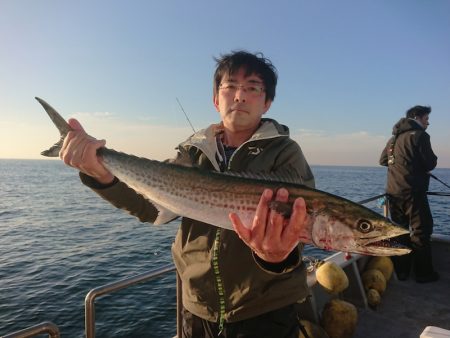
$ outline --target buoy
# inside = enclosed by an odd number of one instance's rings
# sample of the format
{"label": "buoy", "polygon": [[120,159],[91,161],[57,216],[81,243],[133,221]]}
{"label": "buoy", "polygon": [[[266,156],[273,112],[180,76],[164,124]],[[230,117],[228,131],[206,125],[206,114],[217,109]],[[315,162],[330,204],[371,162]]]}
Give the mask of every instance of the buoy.
{"label": "buoy", "polygon": [[367,299],[368,303],[372,308],[376,308],[381,302],[381,297],[379,293],[376,289],[369,289],[367,292]]}
{"label": "buoy", "polygon": [[319,267],[316,271],[316,277],[319,284],[329,293],[333,294],[337,294],[343,291],[348,287],[349,283],[347,276],[341,267],[335,263],[330,261],[328,261],[319,266]]}
{"label": "buoy", "polygon": [[380,270],[374,269],[370,269],[365,271],[364,271],[361,277],[364,288],[366,292],[370,289],[376,289],[381,296],[384,292],[386,288],[386,280],[383,274]]}
{"label": "buoy", "polygon": [[389,281],[392,275],[394,268],[393,263],[390,257],[384,256],[375,256],[377,257],[372,257],[367,265],[366,270],[373,269],[377,269],[382,272],[384,276],[386,281]]}
{"label": "buoy", "polygon": [[356,307],[352,304],[338,299],[333,299],[324,306],[322,313],[321,324],[329,336],[331,338],[348,338],[352,336],[356,327],[357,321],[357,311]]}

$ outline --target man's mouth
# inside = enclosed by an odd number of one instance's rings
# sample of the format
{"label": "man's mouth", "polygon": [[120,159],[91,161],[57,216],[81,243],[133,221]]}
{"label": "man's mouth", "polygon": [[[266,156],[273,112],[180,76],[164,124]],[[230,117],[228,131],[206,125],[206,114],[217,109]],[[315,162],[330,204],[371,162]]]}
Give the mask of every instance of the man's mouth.
{"label": "man's mouth", "polygon": [[247,111],[244,107],[240,106],[234,106],[230,108],[229,112],[239,112],[248,113],[248,109]]}

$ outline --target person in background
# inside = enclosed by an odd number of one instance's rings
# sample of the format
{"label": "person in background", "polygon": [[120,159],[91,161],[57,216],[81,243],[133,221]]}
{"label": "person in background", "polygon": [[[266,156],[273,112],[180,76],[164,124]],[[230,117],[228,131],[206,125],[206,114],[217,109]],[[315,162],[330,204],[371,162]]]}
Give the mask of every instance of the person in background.
{"label": "person in background", "polygon": [[[265,190],[262,195],[252,224],[244,225],[236,214],[229,214],[235,231],[223,229],[191,219],[182,218],[180,227],[172,247],[173,258],[182,284],[182,337],[293,337],[298,337],[299,325],[296,304],[307,297],[306,269],[301,257],[302,246],[299,242],[300,234],[308,219],[304,200],[299,197],[294,203],[292,216],[288,220],[268,207],[271,200],[287,201],[289,192],[282,188],[277,191]],[[289,129],[274,120],[262,117],[269,109],[274,99],[277,80],[276,70],[270,61],[261,54],[254,54],[243,51],[235,51],[217,58],[213,86],[213,102],[221,121],[196,133],[178,146],[178,152],[173,162],[178,163],[187,158],[192,164],[204,170],[282,174],[294,175],[299,183],[314,187],[314,177],[299,145],[289,137]],[[79,170],[81,181],[116,207],[125,210],[143,222],[153,222],[157,216],[157,210],[152,203],[112,175],[102,164],[102,159],[96,155],[97,149],[105,145],[105,141],[88,136],[76,119],[68,122],[74,130],[67,135],[59,157],[67,164]]]}
{"label": "person in background", "polygon": [[412,247],[412,252],[408,255],[393,257],[394,267],[399,280],[407,280],[412,267],[417,282],[422,283],[437,281],[440,275],[433,269],[430,240],[433,229],[433,220],[427,196],[430,177],[429,172],[437,166],[437,158],[432,149],[429,134],[425,131],[429,124],[429,117],[432,107],[418,106],[411,107],[406,113],[406,117],[399,120],[393,127],[393,135],[382,152],[379,163],[388,167],[386,192],[388,196],[390,214],[392,220],[410,231],[410,235],[403,236],[402,243]]}

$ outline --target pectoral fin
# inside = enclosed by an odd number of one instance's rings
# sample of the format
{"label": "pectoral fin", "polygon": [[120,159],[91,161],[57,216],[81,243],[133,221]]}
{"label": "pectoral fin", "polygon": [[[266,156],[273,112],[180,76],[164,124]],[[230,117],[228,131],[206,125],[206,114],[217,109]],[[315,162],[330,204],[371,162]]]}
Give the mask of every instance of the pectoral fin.
{"label": "pectoral fin", "polygon": [[160,225],[168,223],[178,218],[180,216],[176,214],[175,214],[169,210],[157,204],[152,201],[151,203],[156,207],[158,211],[158,215],[156,219],[153,223],[153,224],[158,225]]}

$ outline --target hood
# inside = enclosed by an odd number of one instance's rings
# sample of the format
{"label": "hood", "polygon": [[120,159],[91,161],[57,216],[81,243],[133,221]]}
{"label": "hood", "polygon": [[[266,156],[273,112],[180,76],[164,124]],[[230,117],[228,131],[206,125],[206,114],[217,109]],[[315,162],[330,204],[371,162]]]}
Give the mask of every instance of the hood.
{"label": "hood", "polygon": [[392,134],[396,136],[405,132],[416,130],[421,130],[423,131],[425,129],[414,120],[409,118],[402,118],[394,125],[393,129]]}

